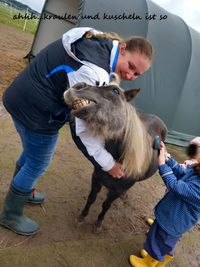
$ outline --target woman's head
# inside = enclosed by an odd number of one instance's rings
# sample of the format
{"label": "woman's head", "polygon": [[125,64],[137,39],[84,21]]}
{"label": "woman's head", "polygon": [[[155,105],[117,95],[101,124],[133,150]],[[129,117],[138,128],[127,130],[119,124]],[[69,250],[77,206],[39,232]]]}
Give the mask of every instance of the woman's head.
{"label": "woman's head", "polygon": [[117,73],[122,80],[134,80],[141,75],[150,68],[153,58],[153,48],[151,44],[145,37],[139,36],[135,36],[131,37],[124,41],[118,34],[114,33],[100,33],[86,32],[85,37],[88,38],[109,38],[113,40],[118,40],[120,45],[118,58],[115,69],[115,73]]}
{"label": "woman's head", "polygon": [[145,38],[140,36],[129,37],[125,42],[120,43],[119,56],[116,65],[115,72],[119,75],[122,80],[134,80],[139,76],[143,74],[150,68],[152,62],[153,56],[153,48],[149,41]]}

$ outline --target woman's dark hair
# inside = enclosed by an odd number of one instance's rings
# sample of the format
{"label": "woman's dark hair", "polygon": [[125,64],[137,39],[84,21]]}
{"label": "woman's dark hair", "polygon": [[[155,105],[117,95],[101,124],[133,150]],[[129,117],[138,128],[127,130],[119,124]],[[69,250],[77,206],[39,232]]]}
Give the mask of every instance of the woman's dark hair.
{"label": "woman's dark hair", "polygon": [[152,45],[148,40],[148,39],[142,36],[132,36],[125,40],[126,45],[126,49],[131,52],[137,52],[141,54],[146,56],[149,60],[151,62],[152,62],[154,53],[154,50]]}

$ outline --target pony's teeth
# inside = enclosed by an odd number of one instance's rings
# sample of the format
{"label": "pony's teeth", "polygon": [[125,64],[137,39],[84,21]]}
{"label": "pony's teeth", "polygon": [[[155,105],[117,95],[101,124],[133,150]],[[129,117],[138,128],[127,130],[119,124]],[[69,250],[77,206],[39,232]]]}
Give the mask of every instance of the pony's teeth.
{"label": "pony's teeth", "polygon": [[73,101],[72,105],[72,109],[74,109],[75,110],[85,106],[89,104],[91,101],[90,101],[86,99],[77,99]]}

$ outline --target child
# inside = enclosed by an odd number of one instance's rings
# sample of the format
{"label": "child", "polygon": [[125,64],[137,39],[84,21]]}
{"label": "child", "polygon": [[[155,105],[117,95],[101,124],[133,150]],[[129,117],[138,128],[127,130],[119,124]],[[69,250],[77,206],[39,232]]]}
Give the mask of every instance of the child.
{"label": "child", "polygon": [[[197,149],[200,144],[200,137],[196,137],[190,141],[189,144],[186,149],[186,153],[188,157],[188,159],[186,160],[181,164],[180,165],[185,168],[186,168],[192,165],[193,164],[197,163],[197,159],[196,159],[198,155],[197,150]],[[151,226],[153,224],[154,220],[155,219],[149,218],[145,221]],[[143,249],[141,251],[141,255],[142,257],[146,257],[148,253]],[[166,157],[171,155],[169,155],[166,151]]]}
{"label": "child", "polygon": [[173,259],[173,251],[177,242],[182,236],[186,232],[197,223],[200,218],[200,136],[191,141],[188,148],[189,154],[193,159],[195,156],[195,161],[192,165],[188,165],[187,168],[180,165],[168,154],[167,160],[166,157],[166,150],[164,144],[161,142],[161,147],[160,154],[158,158],[159,172],[168,190],[168,191],[155,207],[155,220],[150,229],[147,235],[147,238],[144,244],[144,248],[148,253],[146,257],[140,258],[133,255],[130,256],[130,262],[132,266],[139,267],[163,267],[170,261]]}

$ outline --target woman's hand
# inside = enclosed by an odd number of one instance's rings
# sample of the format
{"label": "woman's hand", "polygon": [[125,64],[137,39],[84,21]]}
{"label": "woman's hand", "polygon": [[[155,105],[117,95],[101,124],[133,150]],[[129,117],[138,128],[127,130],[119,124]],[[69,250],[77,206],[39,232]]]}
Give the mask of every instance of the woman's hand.
{"label": "woman's hand", "polygon": [[125,177],[125,174],[122,169],[122,165],[118,162],[114,163],[116,164],[107,172],[114,178],[118,178],[119,179],[123,177],[124,175]]}

